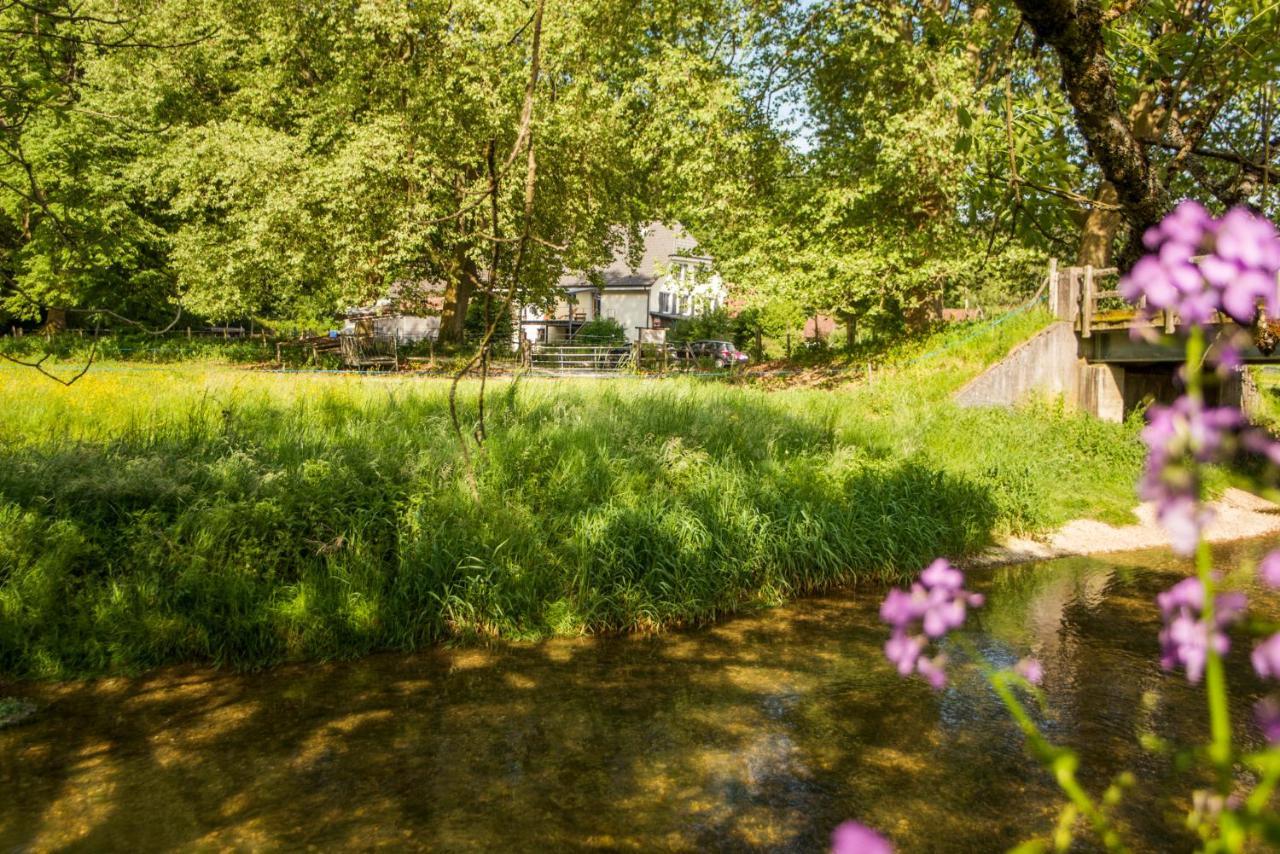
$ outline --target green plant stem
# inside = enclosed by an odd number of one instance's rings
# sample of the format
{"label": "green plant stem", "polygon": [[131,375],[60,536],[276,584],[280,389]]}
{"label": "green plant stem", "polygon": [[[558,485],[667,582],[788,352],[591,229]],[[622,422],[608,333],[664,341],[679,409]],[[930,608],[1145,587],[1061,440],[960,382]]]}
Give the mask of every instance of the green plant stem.
{"label": "green plant stem", "polygon": [[1006,674],[999,672],[987,672],[988,680],[1028,740],[1034,753],[1052,770],[1058,785],[1080,812],[1086,816],[1095,829],[1107,850],[1122,852],[1127,850],[1114,826],[1076,779],[1075,773],[1078,761],[1074,753],[1054,745],[1045,738],[1008,683]]}
{"label": "green plant stem", "polygon": [[[1218,774],[1218,785],[1222,794],[1229,794],[1231,783],[1232,752],[1230,722],[1225,675],[1221,656],[1210,646],[1207,651],[1206,672],[1206,690],[1210,720],[1210,736],[1209,755]],[[1203,328],[1193,326],[1187,343],[1186,360],[1187,396],[1195,403],[1204,404],[1203,367],[1206,345]],[[1197,546],[1195,557],[1196,571],[1204,591],[1204,603],[1202,618],[1207,626],[1213,626],[1215,619],[1215,584],[1211,548],[1207,540],[1201,539]],[[1197,476],[1195,500],[1201,501],[1200,480]]]}

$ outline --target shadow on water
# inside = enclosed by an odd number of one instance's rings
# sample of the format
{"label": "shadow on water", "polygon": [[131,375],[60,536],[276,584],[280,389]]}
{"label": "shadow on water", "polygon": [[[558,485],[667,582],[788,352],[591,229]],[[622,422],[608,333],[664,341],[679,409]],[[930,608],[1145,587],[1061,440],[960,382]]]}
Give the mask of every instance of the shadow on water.
{"label": "shadow on water", "polygon": [[[877,619],[878,589],[866,588],[735,619],[702,631],[372,657],[346,664],[286,667],[251,675],[171,668],[144,677],[58,685],[16,684],[0,692],[34,698],[42,709],[33,722],[0,733],[0,849],[278,848],[395,845],[439,849],[644,849],[811,850],[822,847],[835,823],[852,816],[890,833],[904,850],[997,850],[1051,829],[1059,802],[1051,781],[1024,752],[1021,738],[980,679],[963,671],[943,693],[896,678],[879,652],[886,634]],[[1190,790],[1165,759],[1140,752],[1133,739],[1139,727],[1184,740],[1204,731],[1201,694],[1157,667],[1155,595],[1187,570],[1166,554],[1149,552],[1098,559],[1071,559],[973,573],[973,582],[990,596],[972,634],[977,645],[996,663],[1034,652],[1046,661],[1047,729],[1082,752],[1084,780],[1095,792],[1124,767],[1138,770],[1141,784],[1122,814],[1140,847],[1158,851],[1190,848],[1178,814],[1159,805],[1155,790]],[[1243,641],[1228,659],[1240,737],[1254,740],[1246,709],[1262,688],[1250,675]],[[1260,553],[1266,542],[1221,549],[1224,563]]]}

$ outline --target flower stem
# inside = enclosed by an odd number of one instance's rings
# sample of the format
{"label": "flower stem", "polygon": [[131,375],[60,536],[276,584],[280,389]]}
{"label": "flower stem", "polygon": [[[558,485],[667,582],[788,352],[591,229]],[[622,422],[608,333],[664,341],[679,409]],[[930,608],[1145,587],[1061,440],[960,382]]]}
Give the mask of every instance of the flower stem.
{"label": "flower stem", "polygon": [[[1218,773],[1219,788],[1222,794],[1230,794],[1232,754],[1230,722],[1225,675],[1220,654],[1209,644],[1205,672],[1210,724],[1209,756]],[[1206,346],[1204,329],[1193,325],[1188,339],[1186,351],[1186,374],[1187,396],[1199,405],[1204,403],[1203,366]],[[1202,619],[1207,627],[1215,626],[1215,595],[1211,548],[1207,540],[1202,538],[1197,545],[1195,556],[1196,570],[1204,592]],[[1204,498],[1200,492],[1200,478],[1196,477],[1196,502]]]}
{"label": "flower stem", "polygon": [[1052,772],[1059,786],[1078,810],[1088,818],[1107,850],[1121,852],[1129,851],[1108,818],[1079,783],[1075,775],[1078,759],[1072,751],[1055,746],[1045,738],[1009,685],[1006,672],[986,672],[988,680],[1026,737],[1033,751]]}

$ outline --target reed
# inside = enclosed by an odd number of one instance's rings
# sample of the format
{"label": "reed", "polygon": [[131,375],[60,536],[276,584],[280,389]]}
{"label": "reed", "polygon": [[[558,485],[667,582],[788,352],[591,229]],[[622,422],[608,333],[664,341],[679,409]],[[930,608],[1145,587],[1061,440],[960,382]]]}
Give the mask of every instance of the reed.
{"label": "reed", "polygon": [[1103,425],[1043,403],[1016,412],[960,411],[946,401],[951,390],[1044,321],[1030,316],[928,360],[886,368],[871,384],[833,391],[767,391],[694,380],[529,381],[491,383],[486,450],[477,459],[478,497],[464,483],[441,382],[417,379],[261,374],[206,363],[151,366],[104,363],[68,390],[18,367],[0,371],[0,672],[48,679],[144,668],[167,662],[195,660],[251,668],[290,659],[347,657],[387,648],[410,649],[444,639],[509,638],[651,629],[696,623],[835,586],[906,579],[936,554],[969,555],[1002,533],[1036,531],[1077,514],[1114,515],[1130,506],[1139,457],[1133,426]]}

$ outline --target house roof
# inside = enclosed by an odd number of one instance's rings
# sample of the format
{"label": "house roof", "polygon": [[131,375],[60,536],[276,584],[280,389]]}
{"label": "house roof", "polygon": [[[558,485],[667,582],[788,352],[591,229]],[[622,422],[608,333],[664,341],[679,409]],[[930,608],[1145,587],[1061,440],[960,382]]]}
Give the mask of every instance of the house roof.
{"label": "house roof", "polygon": [[[605,288],[648,288],[659,278],[658,267],[671,264],[672,259],[686,259],[707,262],[710,258],[696,254],[697,242],[687,234],[679,223],[666,224],[654,221],[644,227],[644,245],[638,266],[632,268],[628,259],[628,247],[625,243],[615,251],[612,261],[599,272]],[[559,284],[561,288],[576,289],[593,287],[589,275],[585,273],[567,273],[561,277]]]}

